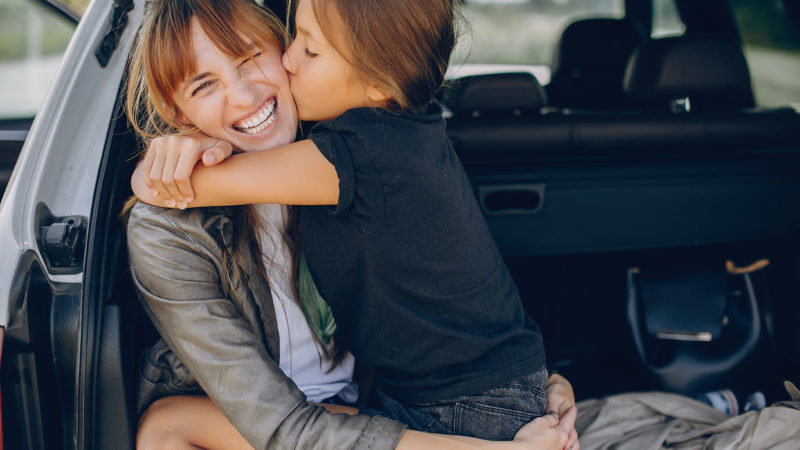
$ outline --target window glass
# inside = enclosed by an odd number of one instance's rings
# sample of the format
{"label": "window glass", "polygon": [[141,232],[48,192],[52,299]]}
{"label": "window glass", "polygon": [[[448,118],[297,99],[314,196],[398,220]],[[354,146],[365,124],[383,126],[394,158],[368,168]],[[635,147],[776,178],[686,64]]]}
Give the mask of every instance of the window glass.
{"label": "window glass", "polygon": [[536,66],[539,70],[534,72],[541,83],[546,84],[549,80],[549,67],[552,62],[554,50],[563,29],[574,20],[586,17],[605,17],[620,18],[624,16],[624,0],[464,0],[462,4],[467,26],[455,50],[451,66],[462,74],[471,67],[488,64]]}
{"label": "window glass", "polygon": [[[34,116],[41,104],[57,71],[62,55],[76,26],[69,19],[33,0],[0,0],[0,100],[0,119],[29,118]],[[72,7],[77,14],[83,11],[89,0],[72,0]]]}
{"label": "window glass", "polygon": [[651,34],[651,38],[659,38],[682,35],[685,31],[685,26],[681,20],[674,0],[653,0],[653,24]]}
{"label": "window glass", "polygon": [[780,0],[729,0],[743,43],[744,51],[747,58],[757,104],[766,107],[800,105],[800,25],[789,17]]}

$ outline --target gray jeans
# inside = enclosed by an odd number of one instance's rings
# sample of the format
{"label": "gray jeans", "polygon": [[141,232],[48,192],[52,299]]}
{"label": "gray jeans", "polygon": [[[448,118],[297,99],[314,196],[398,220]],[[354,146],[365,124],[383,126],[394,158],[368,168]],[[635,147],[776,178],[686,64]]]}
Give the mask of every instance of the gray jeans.
{"label": "gray jeans", "polygon": [[465,396],[426,404],[403,404],[378,390],[377,395],[382,410],[377,413],[406,423],[411,429],[436,433],[462,435],[491,440],[511,440],[519,429],[531,420],[544,414],[546,405],[546,392],[547,370],[542,370],[476,395]]}

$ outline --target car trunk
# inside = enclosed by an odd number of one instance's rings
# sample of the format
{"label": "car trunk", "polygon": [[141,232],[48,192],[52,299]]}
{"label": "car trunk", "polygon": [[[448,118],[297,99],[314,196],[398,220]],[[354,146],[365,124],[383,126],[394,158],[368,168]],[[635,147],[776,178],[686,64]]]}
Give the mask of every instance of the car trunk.
{"label": "car trunk", "polygon": [[[796,281],[800,263],[800,211],[795,206],[800,189],[800,120],[794,110],[734,111],[701,115],[652,115],[642,113],[541,114],[535,113],[485,114],[450,117],[447,128],[470,178],[486,218],[520,292],[525,307],[543,330],[549,364],[572,380],[578,400],[627,391],[673,389],[682,381],[659,372],[682,354],[691,354],[698,367],[710,367],[706,373],[685,371],[688,382],[680,392],[694,396],[701,391],[730,388],[739,392],[764,391],[769,402],[784,399],[781,380],[800,381],[799,329],[793,324],[800,315],[800,294]],[[120,111],[115,114],[95,195],[87,259],[84,301],[92,305],[92,319],[84,325],[96,350],[87,354],[85,443],[87,448],[133,448],[137,420],[135,408],[137,363],[140,351],[157,337],[138,302],[128,269],[123,222],[117,215],[130,194],[129,179],[135,161],[136,143]],[[665,272],[723,278],[724,309],[711,342],[684,341],[638,336],[649,352],[642,358],[630,317],[634,277]],[[729,368],[713,364],[737,349],[741,328],[734,328],[744,297],[753,297],[759,306],[757,346]],[[742,275],[726,275],[726,260],[742,267],[765,258],[768,266],[748,274],[752,296]],[[633,319],[647,321],[639,311]]]}

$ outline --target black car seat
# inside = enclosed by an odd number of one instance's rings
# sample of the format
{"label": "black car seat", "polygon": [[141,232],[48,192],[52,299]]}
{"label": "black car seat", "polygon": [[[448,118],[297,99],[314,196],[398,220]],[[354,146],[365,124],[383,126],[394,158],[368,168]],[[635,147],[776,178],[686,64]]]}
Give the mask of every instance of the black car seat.
{"label": "black car seat", "polygon": [[608,109],[615,110],[632,108],[636,106],[623,90],[623,77],[628,60],[633,51],[647,39],[642,27],[630,19],[593,18],[576,21],[566,27],[556,47],[552,68],[551,81],[546,87],[551,106],[574,109]]}
{"label": "black car seat", "polygon": [[698,34],[651,40],[634,51],[626,70],[624,84],[625,91],[638,102],[654,110],[691,111],[713,112],[750,108],[755,106],[748,66],[739,42],[729,36]]}

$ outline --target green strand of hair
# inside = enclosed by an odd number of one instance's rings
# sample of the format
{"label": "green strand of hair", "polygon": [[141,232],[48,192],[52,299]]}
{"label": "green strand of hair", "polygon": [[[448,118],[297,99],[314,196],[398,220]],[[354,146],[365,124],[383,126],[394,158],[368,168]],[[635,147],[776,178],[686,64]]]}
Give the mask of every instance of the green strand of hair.
{"label": "green strand of hair", "polygon": [[300,254],[298,273],[298,293],[300,297],[300,305],[312,332],[319,342],[328,345],[336,331],[336,324],[331,310],[329,306],[319,293],[309,271],[304,254]]}

